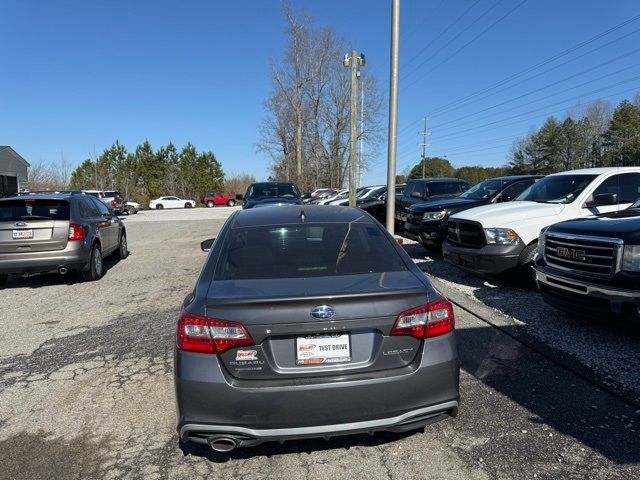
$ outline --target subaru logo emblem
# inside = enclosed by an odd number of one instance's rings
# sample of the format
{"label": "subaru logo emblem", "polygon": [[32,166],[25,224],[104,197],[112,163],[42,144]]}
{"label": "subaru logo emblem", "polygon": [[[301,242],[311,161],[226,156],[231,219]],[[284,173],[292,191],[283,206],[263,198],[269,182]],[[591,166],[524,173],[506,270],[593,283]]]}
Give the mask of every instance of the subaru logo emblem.
{"label": "subaru logo emblem", "polygon": [[314,308],[311,312],[311,317],[312,315],[314,318],[323,319],[329,318],[335,315],[335,311],[332,306],[325,305],[321,305],[323,306],[318,306]]}
{"label": "subaru logo emblem", "polygon": [[14,225],[14,226],[19,227],[23,227],[27,226],[27,223],[25,222],[16,222]]}

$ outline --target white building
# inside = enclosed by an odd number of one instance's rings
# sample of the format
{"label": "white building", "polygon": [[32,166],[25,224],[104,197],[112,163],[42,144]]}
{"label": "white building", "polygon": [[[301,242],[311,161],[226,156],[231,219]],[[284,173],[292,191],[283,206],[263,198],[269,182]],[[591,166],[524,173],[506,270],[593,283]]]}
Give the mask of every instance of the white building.
{"label": "white building", "polygon": [[28,169],[29,163],[9,146],[0,146],[0,197],[7,194],[16,193],[27,187]]}

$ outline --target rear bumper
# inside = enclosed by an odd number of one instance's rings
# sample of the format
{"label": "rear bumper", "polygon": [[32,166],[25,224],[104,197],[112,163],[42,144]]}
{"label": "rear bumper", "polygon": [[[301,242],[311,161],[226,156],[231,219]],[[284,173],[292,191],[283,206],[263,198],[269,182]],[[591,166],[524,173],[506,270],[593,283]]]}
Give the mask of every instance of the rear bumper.
{"label": "rear bumper", "polygon": [[462,269],[481,276],[497,276],[504,273],[509,270],[518,266],[519,257],[524,247],[521,243],[514,245],[487,245],[481,248],[467,248],[458,246],[446,240],[443,244],[443,255],[446,261]]}
{"label": "rear bumper", "polygon": [[457,414],[459,394],[459,363],[454,334],[449,334],[426,342],[414,367],[397,369],[397,374],[377,377],[375,373],[351,380],[344,377],[318,378],[317,382],[310,383],[308,379],[293,380],[284,385],[280,382],[235,380],[230,378],[216,356],[176,351],[175,364],[175,378],[178,415],[178,433],[183,441],[205,442],[208,437],[215,435],[233,435],[243,447],[274,440],[281,441],[299,438],[327,437],[384,430],[403,431],[419,428],[429,423]]}
{"label": "rear bumper", "polygon": [[636,290],[620,288],[612,286],[595,284],[587,281],[563,276],[556,273],[548,267],[537,265],[534,267],[537,283],[545,301],[556,308],[573,313],[578,313],[588,316],[597,316],[602,313],[624,314],[637,318],[640,316],[640,292]]}
{"label": "rear bumper", "polygon": [[193,424],[186,424],[179,429],[180,439],[184,441],[193,441],[197,443],[206,443],[208,437],[215,436],[233,437],[239,447],[248,447],[271,441],[283,442],[289,440],[324,437],[325,438],[362,433],[372,434],[380,431],[403,432],[413,430],[444,419],[457,416],[459,402],[455,400],[411,411],[395,417],[359,422],[306,427],[271,429],[256,429],[223,425]]}
{"label": "rear bumper", "polygon": [[61,266],[71,270],[79,270],[83,269],[88,265],[90,257],[91,245],[87,246],[82,242],[69,242],[64,250],[40,252],[0,253],[0,274],[9,274],[42,273],[46,272],[57,271]]}

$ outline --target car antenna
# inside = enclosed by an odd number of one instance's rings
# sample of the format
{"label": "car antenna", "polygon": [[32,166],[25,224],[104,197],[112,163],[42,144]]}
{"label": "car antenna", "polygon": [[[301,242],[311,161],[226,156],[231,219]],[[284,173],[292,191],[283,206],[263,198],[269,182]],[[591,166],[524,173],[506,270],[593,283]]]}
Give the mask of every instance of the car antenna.
{"label": "car antenna", "polygon": [[299,215],[300,220],[303,224],[305,221],[306,217],[304,212],[301,208]]}

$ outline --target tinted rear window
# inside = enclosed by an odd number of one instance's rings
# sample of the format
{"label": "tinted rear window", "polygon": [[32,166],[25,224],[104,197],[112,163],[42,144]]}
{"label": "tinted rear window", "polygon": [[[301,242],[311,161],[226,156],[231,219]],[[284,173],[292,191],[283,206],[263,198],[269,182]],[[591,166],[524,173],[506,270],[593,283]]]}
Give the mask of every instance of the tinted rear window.
{"label": "tinted rear window", "polygon": [[369,273],[377,273],[407,270],[406,266],[380,228],[373,224],[357,223],[311,223],[302,225],[262,226],[231,229],[225,239],[217,265],[214,279],[221,280],[264,279],[351,275]]}
{"label": "tinted rear window", "polygon": [[36,220],[40,219],[47,220],[51,219],[56,220],[69,220],[69,203],[65,200],[47,200],[24,198],[26,199],[18,199],[0,202],[0,222],[15,222],[23,220]]}
{"label": "tinted rear window", "polygon": [[249,188],[247,196],[248,198],[257,200],[258,199],[274,197],[289,198],[297,198],[301,196],[294,184],[279,184],[263,183],[261,184],[252,184]]}

